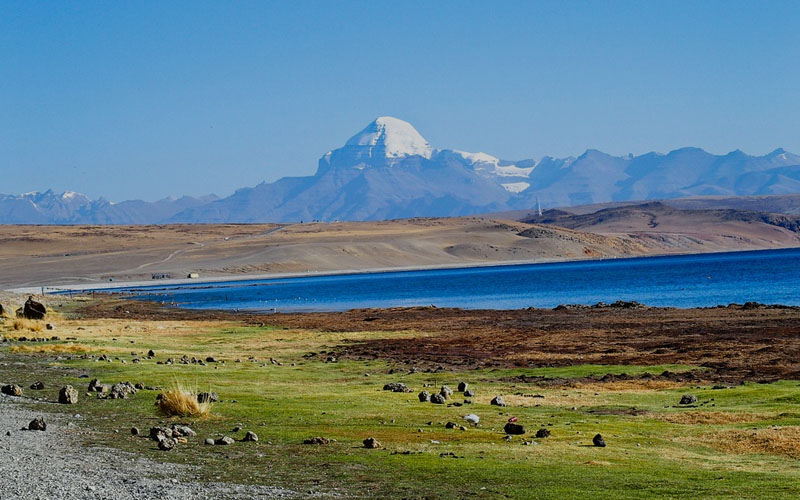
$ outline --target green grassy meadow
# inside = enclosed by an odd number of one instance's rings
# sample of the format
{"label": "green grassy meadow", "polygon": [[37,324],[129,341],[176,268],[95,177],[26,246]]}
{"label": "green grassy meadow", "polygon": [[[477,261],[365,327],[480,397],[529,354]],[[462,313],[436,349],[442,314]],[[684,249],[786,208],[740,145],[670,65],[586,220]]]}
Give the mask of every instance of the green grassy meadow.
{"label": "green grassy meadow", "polygon": [[[90,320],[64,317],[55,332],[64,340],[42,343],[12,342],[0,344],[0,382],[23,385],[26,395],[56,400],[58,388],[70,383],[81,392],[78,405],[51,405],[47,410],[81,414],[87,445],[111,446],[157,460],[198,465],[197,478],[283,486],[300,492],[321,491],[347,498],[587,498],[596,499],[683,498],[800,498],[800,384],[796,381],[743,385],[721,389],[641,384],[577,384],[565,387],[544,387],[507,381],[518,374],[574,378],[594,375],[692,370],[691,366],[611,366],[583,365],[560,368],[453,371],[427,373],[379,361],[325,361],[326,353],[349,341],[393,335],[414,336],[414,332],[320,332],[213,322]],[[176,383],[200,391],[216,391],[220,398],[207,418],[163,418],[153,405],[158,391],[143,390],[126,400],[104,400],[85,394],[90,377],[107,384],[124,381],[168,388]],[[159,451],[154,441],[129,433],[134,425],[143,431],[165,422],[187,423],[199,434],[170,452]],[[477,393],[462,407],[419,403],[417,391],[437,392],[442,383],[454,389],[463,380]],[[219,362],[203,366],[156,363],[185,355],[200,358],[214,356]],[[507,442],[502,428],[512,415],[528,432]],[[204,438],[226,435],[238,440],[231,446],[204,446]],[[387,382],[405,382],[414,393],[394,393],[381,390]],[[676,404],[685,392],[698,396],[698,408],[681,408]],[[317,435],[336,440],[328,445],[304,445],[303,440]],[[471,412],[481,416],[480,426],[472,428],[461,417]],[[13,330],[7,320],[0,333],[11,339],[27,333]],[[384,448],[366,450],[360,442],[374,436]],[[257,432],[258,443],[239,442],[247,430]],[[595,433],[603,434],[607,448],[590,446]],[[489,400],[502,394],[509,407],[490,406]],[[553,435],[542,439],[532,437],[538,428],[548,428]],[[37,379],[46,383],[44,392],[26,389]],[[468,426],[466,431],[444,429],[447,421]],[[157,357],[133,363],[151,348]],[[463,394],[455,393],[450,402],[464,402]],[[114,361],[95,361],[103,353]]]}

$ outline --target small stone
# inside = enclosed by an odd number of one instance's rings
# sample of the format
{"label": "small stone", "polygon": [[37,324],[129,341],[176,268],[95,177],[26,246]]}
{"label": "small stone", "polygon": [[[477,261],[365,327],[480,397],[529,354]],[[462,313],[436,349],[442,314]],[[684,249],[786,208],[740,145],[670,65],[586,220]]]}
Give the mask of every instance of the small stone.
{"label": "small stone", "polygon": [[205,439],[205,444],[208,445],[214,445],[215,443],[214,439],[210,438],[206,438],[208,439]]}
{"label": "small stone", "polygon": [[229,445],[234,444],[235,441],[231,438],[227,436],[223,436],[223,437],[216,439],[214,442],[215,445]]}
{"label": "small stone", "polygon": [[248,431],[242,440],[242,441],[247,442],[257,442],[259,439],[256,433],[252,432],[253,431]]}
{"label": "small stone", "polygon": [[30,389],[35,390],[42,390],[44,389],[44,385],[43,382],[39,381],[36,382],[30,385]]}
{"label": "small stone", "polygon": [[363,440],[363,444],[365,448],[370,449],[377,449],[382,448],[382,445],[374,438],[370,437]]}
{"label": "small stone", "polygon": [[305,439],[302,444],[317,445],[326,445],[330,443],[330,439],[323,437],[312,437],[314,438]]}
{"label": "small stone", "polygon": [[28,424],[28,430],[35,431],[46,431],[47,425],[42,417],[37,417]]}
{"label": "small stone", "polygon": [[197,394],[197,399],[198,403],[215,402],[219,400],[217,393],[211,392],[202,392]]}
{"label": "small stone", "polygon": [[77,404],[78,400],[78,392],[71,385],[67,385],[59,391],[58,399],[59,403],[64,404]]}
{"label": "small stone", "polygon": [[453,422],[448,421],[445,425],[445,428],[448,429],[453,429],[457,427],[457,424]]}
{"label": "small stone", "polygon": [[419,401],[422,402],[429,402],[431,397],[430,393],[426,391],[421,391],[418,395]]}
{"label": "small stone", "polygon": [[23,395],[23,391],[21,387],[15,384],[7,384],[0,387],[0,392],[7,395],[15,396],[19,397]]}
{"label": "small stone", "polygon": [[434,404],[445,404],[445,398],[440,394],[434,394],[430,396],[430,402]]}
{"label": "small stone", "polygon": [[551,431],[550,430],[545,428],[541,428],[536,432],[535,437],[538,438],[546,438],[550,436],[551,435]]}
{"label": "small stone", "polygon": [[414,391],[409,388],[406,384],[397,382],[392,383],[384,384],[383,389],[385,391],[389,391],[399,393],[408,393]]}
{"label": "small stone", "polygon": [[233,433],[237,433],[241,431],[242,429],[241,427],[237,425],[232,430]]}
{"label": "small stone", "polygon": [[177,442],[173,439],[169,438],[165,438],[158,441],[158,448],[163,451],[167,451],[171,450],[175,447],[176,443]]}
{"label": "small stone", "polygon": [[136,427],[132,427],[131,430],[131,435],[136,436],[137,436],[140,434],[140,430]]}
{"label": "small stone", "polygon": [[206,359],[206,362],[211,363],[216,363],[217,361],[217,359],[216,358],[212,356],[208,356]]}
{"label": "small stone", "polygon": [[491,406],[492,405],[504,407],[507,406],[507,405],[503,399],[502,396],[498,395],[490,401]]}
{"label": "small stone", "polygon": [[443,396],[445,399],[449,399],[452,396],[453,392],[448,386],[444,385],[442,386],[441,386],[439,394]]}
{"label": "small stone", "polygon": [[55,330],[56,326],[52,323],[46,323],[46,325],[45,325],[47,330]]}
{"label": "small stone", "polygon": [[601,434],[596,434],[593,438],[592,442],[594,446],[599,447],[606,447],[606,444]]}
{"label": "small stone", "polygon": [[509,435],[520,435],[525,434],[526,431],[522,425],[510,422],[507,422],[504,427],[504,432]]}
{"label": "small stone", "polygon": [[693,404],[697,403],[697,397],[693,395],[689,394],[686,394],[681,397],[679,404],[682,405],[686,405]]}
{"label": "small stone", "polygon": [[152,349],[148,351],[148,357],[155,357],[156,355],[154,351]]}
{"label": "small stone", "polygon": [[468,383],[462,381],[461,383],[460,381],[457,387],[458,392],[463,392],[467,391],[468,385]]}

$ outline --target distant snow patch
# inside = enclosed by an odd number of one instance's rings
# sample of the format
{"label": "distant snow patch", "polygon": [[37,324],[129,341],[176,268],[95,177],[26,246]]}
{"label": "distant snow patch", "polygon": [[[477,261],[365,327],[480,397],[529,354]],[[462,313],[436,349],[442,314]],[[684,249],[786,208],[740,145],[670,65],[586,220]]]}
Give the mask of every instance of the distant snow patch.
{"label": "distant snow patch", "polygon": [[526,182],[515,182],[513,183],[505,183],[501,184],[506,191],[513,193],[519,193],[527,189],[531,185]]}

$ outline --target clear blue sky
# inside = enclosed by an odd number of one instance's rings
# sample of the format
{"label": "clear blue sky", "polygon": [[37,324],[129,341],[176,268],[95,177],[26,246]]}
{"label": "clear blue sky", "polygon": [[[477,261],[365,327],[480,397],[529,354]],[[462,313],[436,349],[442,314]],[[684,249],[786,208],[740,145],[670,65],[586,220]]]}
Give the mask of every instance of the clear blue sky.
{"label": "clear blue sky", "polygon": [[576,155],[591,147],[615,154],[661,151],[692,145],[720,154],[737,148],[760,155],[780,146],[800,154],[800,2],[671,1],[555,2],[380,1],[190,2],[37,2],[26,0],[0,3],[0,194],[49,189],[79,191],[117,201],[130,198],[155,199],[171,194],[230,194],[234,189],[289,175],[312,175],[320,155],[338,146],[377,116],[392,115],[409,121],[436,147],[486,152],[506,159]]}

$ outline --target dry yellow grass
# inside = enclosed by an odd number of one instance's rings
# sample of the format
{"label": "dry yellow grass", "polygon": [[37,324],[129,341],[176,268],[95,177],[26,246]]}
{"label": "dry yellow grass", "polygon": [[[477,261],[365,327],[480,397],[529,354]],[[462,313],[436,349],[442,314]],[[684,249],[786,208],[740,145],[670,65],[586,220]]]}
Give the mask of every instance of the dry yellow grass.
{"label": "dry yellow grass", "polygon": [[578,382],[572,385],[576,389],[590,390],[596,392],[610,391],[615,392],[643,392],[647,391],[669,389],[683,387],[689,384],[666,380],[628,380],[626,381],[621,381],[598,383],[588,383]]}
{"label": "dry yellow grass", "polygon": [[210,415],[210,402],[199,403],[197,399],[197,391],[192,391],[185,389],[181,384],[177,383],[171,388],[163,393],[157,403],[159,411],[166,416],[197,417],[204,417]]}
{"label": "dry yellow grass", "polygon": [[25,319],[26,318],[18,318],[13,321],[12,326],[14,330],[21,331],[28,330],[34,332],[41,332],[44,328],[44,324],[42,321]]}
{"label": "dry yellow grass", "polygon": [[723,452],[735,454],[764,454],[784,456],[796,459],[800,458],[800,427],[796,426],[781,427],[753,430],[727,430],[701,436],[701,442]]}
{"label": "dry yellow grass", "polygon": [[40,345],[33,345],[29,346],[25,345],[17,345],[9,348],[10,352],[21,353],[86,353],[95,351],[96,350],[86,345],[78,344],[42,344]]}
{"label": "dry yellow grass", "polygon": [[704,424],[709,425],[754,422],[768,419],[773,417],[772,415],[755,413],[741,412],[722,412],[700,411],[692,411],[690,412],[651,414],[652,418],[672,423],[689,425]]}

